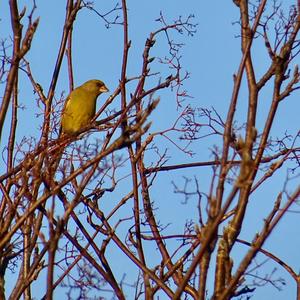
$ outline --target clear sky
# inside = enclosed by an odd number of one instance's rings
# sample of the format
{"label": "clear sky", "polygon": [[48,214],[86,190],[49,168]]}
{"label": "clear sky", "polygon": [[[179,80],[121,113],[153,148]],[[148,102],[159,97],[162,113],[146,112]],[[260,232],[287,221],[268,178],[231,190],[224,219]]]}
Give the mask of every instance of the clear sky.
{"label": "clear sky", "polygon": [[[237,70],[241,58],[239,34],[239,25],[234,23],[238,18],[238,10],[231,1],[200,1],[196,0],[182,1],[167,0],[139,1],[128,0],[129,16],[129,37],[132,42],[129,54],[128,77],[137,75],[141,67],[141,58],[144,44],[148,34],[158,28],[157,19],[161,10],[168,20],[172,20],[180,16],[195,15],[194,22],[198,24],[196,34],[192,37],[180,36],[176,37],[185,44],[182,50],[182,66],[190,73],[190,77],[185,83],[185,88],[192,97],[188,100],[193,107],[215,108],[223,119],[225,119],[233,87],[233,75]],[[112,92],[118,85],[121,71],[122,55],[122,26],[114,26],[107,30],[97,14],[90,11],[82,11],[77,18],[74,29],[73,54],[75,86],[79,85],[89,79],[96,78],[103,80]],[[65,1],[57,0],[50,1],[36,0],[37,9],[34,15],[42,17],[28,57],[34,75],[45,91],[49,88],[61,36],[61,29],[65,16]],[[177,171],[159,174],[156,187],[152,192],[153,199],[159,199],[163,190],[169,197],[156,203],[158,208],[157,215],[161,214],[165,224],[172,223],[169,228],[170,232],[181,230],[186,220],[197,218],[196,201],[190,201],[188,205],[182,204],[183,198],[172,193],[173,187],[171,183],[174,179],[179,186],[184,184],[183,176],[197,177],[204,192],[208,192],[211,172],[208,168]],[[299,255],[300,237],[298,229],[299,215],[294,213],[283,219],[271,236],[265,247],[296,268],[299,264]],[[258,190],[253,196],[247,213],[246,224],[240,238],[250,240],[263,224],[263,219],[271,209],[277,194],[283,189],[286,172],[282,171],[263,191]],[[20,101],[26,109],[20,114],[20,123],[27,124],[17,132],[19,139],[25,135],[38,136],[40,120],[34,116],[38,111],[32,98],[32,90],[25,76],[20,78]],[[286,130],[293,135],[299,130],[299,117],[299,92],[289,98],[287,103],[282,104],[272,132],[274,138],[282,136]],[[271,299],[275,300],[295,298],[295,284],[280,266],[268,262],[261,268],[266,268],[265,275],[275,267],[278,269],[275,276],[284,278],[286,283],[281,292],[270,285],[257,289],[252,300]],[[210,154],[216,138],[210,138],[193,143],[191,148],[195,154],[191,157],[183,154],[165,141],[161,142],[169,149],[170,158],[169,164],[203,161],[214,159]],[[170,107],[170,93],[161,98],[158,110],[153,116],[154,122],[151,131],[166,127],[173,123],[172,114],[176,114],[176,105]],[[255,41],[254,63],[259,77],[266,68],[267,54],[262,42]],[[8,38],[10,24],[7,1],[3,0],[0,3],[0,39]],[[62,93],[68,94],[68,78],[65,62],[57,85],[55,98],[59,99]],[[271,98],[270,89],[266,90],[258,116],[258,132],[262,127]],[[241,125],[245,119],[247,97],[245,84],[243,84],[237,114]],[[111,8],[111,1],[94,1],[96,10],[104,12]],[[153,50],[155,55],[164,55],[164,42],[162,38],[162,44]],[[238,258],[248,250],[244,245],[234,250]],[[32,1],[18,1],[20,9],[24,4],[31,10]],[[290,191],[298,184],[296,179],[289,184]],[[116,266],[124,259],[115,254]],[[257,262],[264,261],[264,257],[259,255]],[[172,204],[172,214],[166,215]],[[284,1],[285,6],[294,1]],[[7,133],[3,133],[3,140],[7,137]],[[4,167],[1,160],[0,168]],[[125,270],[126,264],[120,271]]]}

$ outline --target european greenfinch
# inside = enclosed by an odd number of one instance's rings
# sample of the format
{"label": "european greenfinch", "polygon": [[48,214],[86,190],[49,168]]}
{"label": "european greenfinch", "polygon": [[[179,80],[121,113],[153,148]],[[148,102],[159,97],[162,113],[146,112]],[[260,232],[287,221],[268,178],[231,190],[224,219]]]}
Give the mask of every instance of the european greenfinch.
{"label": "european greenfinch", "polygon": [[67,98],[65,104],[64,108],[62,112],[61,121],[61,132],[70,135],[75,135],[86,126],[87,126],[94,116],[96,111],[96,102],[97,98],[101,93],[108,92],[108,89],[103,82],[99,80],[94,79],[86,82],[72,91]]}

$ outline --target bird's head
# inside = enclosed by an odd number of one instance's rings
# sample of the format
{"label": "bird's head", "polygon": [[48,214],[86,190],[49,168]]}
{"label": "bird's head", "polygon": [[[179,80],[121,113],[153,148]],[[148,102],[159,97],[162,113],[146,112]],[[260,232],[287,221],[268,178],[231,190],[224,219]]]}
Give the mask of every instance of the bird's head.
{"label": "bird's head", "polygon": [[109,91],[107,87],[105,85],[101,80],[94,79],[86,82],[81,86],[83,88],[89,92],[97,95],[97,96],[101,94],[102,93],[107,92]]}

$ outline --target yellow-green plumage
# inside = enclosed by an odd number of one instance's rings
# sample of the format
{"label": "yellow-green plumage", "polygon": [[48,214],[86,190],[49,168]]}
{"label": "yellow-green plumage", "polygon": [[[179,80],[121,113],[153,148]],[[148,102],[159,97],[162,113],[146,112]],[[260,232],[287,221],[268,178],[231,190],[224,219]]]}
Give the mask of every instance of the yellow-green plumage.
{"label": "yellow-green plumage", "polygon": [[105,85],[102,81],[93,79],[86,82],[82,85],[73,90],[67,98],[62,114],[61,121],[61,132],[72,135],[77,133],[87,125],[95,115],[96,107],[96,101],[98,96],[102,93],[109,91]]}

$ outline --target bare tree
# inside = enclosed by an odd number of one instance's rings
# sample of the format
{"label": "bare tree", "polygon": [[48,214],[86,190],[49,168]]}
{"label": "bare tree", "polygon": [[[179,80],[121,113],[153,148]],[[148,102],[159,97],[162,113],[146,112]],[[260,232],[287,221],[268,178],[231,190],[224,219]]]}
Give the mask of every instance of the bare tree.
{"label": "bare tree", "polygon": [[[297,299],[300,299],[300,280],[297,271],[285,261],[263,247],[278,223],[300,197],[300,184],[290,185],[290,174],[297,175],[299,164],[299,131],[274,139],[271,135],[272,126],[278,122],[278,111],[300,87],[298,65],[294,63],[299,56],[300,2],[296,1],[288,10],[275,0],[248,1],[234,0],[232,4],[240,13],[238,24],[242,57],[233,80],[232,96],[224,119],[218,109],[191,106],[184,84],[189,75],[182,67],[182,45],[179,36],[193,36],[196,31],[196,22],[193,14],[170,21],[161,11],[156,21],[159,26],[145,37],[145,45],[140,57],[141,70],[130,78],[128,70],[131,47],[127,2],[113,3],[109,12],[102,12],[91,2],[80,0],[67,0],[61,40],[49,88],[41,86],[31,70],[32,58],[27,58],[41,17],[36,18],[37,6],[33,0],[31,11],[19,8],[16,0],[10,0],[11,32],[12,47],[8,47],[6,39],[1,40],[1,59],[0,78],[3,91],[0,113],[0,127],[2,155],[5,166],[0,175],[1,202],[0,209],[0,299],[31,299],[35,297],[34,285],[43,286],[44,299],[53,299],[54,292],[64,290],[67,299],[160,299],[248,299],[260,285],[272,284],[275,288],[284,283],[272,273],[260,276],[265,264],[255,261],[258,254],[267,258],[277,267],[284,268],[297,285]],[[58,137],[60,113],[64,97],[57,99],[57,83],[61,73],[63,60],[66,60],[70,92],[74,86],[72,50],[73,26],[80,22],[75,18],[84,11],[97,15],[100,22],[108,28],[118,25],[123,31],[123,53],[118,85],[102,105],[91,124],[76,136]],[[240,233],[247,226],[249,205],[257,200],[255,192],[263,189],[274,182],[274,175],[288,173],[259,231],[247,240],[240,239]],[[22,85],[21,79],[32,84],[32,97],[42,112],[41,130],[38,136],[17,138],[17,129],[23,126],[18,117],[20,113],[19,97]],[[168,226],[168,211],[159,206],[167,197],[159,182],[165,171],[173,172],[173,188],[196,213],[174,221],[183,224],[183,228]],[[190,157],[191,145],[204,140],[214,159],[183,164],[179,161],[169,166],[168,159],[174,150]],[[165,115],[160,109],[160,96],[166,94],[174,99],[170,104],[178,113],[170,127],[159,128],[156,112]],[[258,76],[253,42],[265,46],[267,68]],[[193,179],[185,175],[182,188],[177,171],[201,173],[204,168],[209,176],[209,184],[204,188],[196,175]],[[271,88],[272,93],[264,120],[257,122],[257,114],[263,105],[264,92]],[[7,292],[5,279],[11,276],[16,279],[11,291]],[[242,100],[246,109],[246,116],[237,116],[236,111]],[[233,249],[247,247],[242,257],[235,257]],[[247,88],[246,95],[241,96],[241,85],[245,81]],[[164,51],[161,57],[155,55],[157,46]],[[116,259],[122,264],[123,271],[116,270]],[[9,124],[9,135],[3,135],[5,124]],[[168,152],[164,145],[166,141],[172,146]]]}

